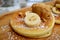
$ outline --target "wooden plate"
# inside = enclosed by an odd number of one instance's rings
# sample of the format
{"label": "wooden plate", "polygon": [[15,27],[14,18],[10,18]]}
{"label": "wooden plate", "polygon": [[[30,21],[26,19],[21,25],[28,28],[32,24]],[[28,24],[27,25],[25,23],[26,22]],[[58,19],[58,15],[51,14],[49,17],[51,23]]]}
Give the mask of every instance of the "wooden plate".
{"label": "wooden plate", "polygon": [[23,12],[24,14],[25,11],[32,10],[31,8],[24,8],[21,10],[19,10],[7,13],[6,15],[0,17],[0,40],[60,40],[60,25],[56,24],[54,26],[53,32],[49,37],[37,39],[29,38],[25,37],[20,35],[15,32],[14,31],[11,27],[10,23],[9,25],[10,18],[12,18],[12,15],[16,13]]}

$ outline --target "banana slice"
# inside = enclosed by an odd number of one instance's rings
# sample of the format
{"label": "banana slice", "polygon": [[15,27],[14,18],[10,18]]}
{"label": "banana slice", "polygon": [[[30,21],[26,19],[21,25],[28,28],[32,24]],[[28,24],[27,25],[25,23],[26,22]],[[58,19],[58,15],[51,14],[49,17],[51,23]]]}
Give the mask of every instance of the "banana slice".
{"label": "banana slice", "polygon": [[24,19],[25,23],[29,26],[36,26],[40,25],[41,21],[40,16],[35,13],[30,12],[26,12],[26,17]]}
{"label": "banana slice", "polygon": [[60,8],[60,4],[56,4],[56,7],[59,8]]}
{"label": "banana slice", "polygon": [[52,10],[55,14],[60,14],[60,11],[55,8],[57,7],[53,7]]}

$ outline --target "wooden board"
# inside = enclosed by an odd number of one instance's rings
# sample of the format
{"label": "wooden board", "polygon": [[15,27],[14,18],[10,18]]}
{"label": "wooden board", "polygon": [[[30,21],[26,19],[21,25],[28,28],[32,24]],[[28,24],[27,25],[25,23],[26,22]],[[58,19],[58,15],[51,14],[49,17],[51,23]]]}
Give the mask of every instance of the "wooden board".
{"label": "wooden board", "polygon": [[60,40],[60,25],[56,24],[54,26],[53,31],[51,35],[51,36],[44,38],[37,39],[29,38],[25,37],[20,35],[15,32],[14,31],[11,27],[10,23],[9,25],[10,17],[11,19],[13,14],[21,12],[24,13],[25,11],[32,10],[31,8],[23,8],[22,10],[14,11],[15,12],[10,12],[5,15],[0,17],[0,40]]}

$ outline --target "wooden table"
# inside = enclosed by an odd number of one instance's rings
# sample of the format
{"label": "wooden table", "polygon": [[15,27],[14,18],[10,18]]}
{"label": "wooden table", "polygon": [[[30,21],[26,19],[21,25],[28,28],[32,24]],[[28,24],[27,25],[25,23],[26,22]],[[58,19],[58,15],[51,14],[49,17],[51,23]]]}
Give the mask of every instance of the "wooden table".
{"label": "wooden table", "polygon": [[14,31],[11,27],[10,23],[9,25],[10,19],[11,17],[12,19],[12,15],[16,13],[23,12],[23,13],[28,10],[33,10],[30,8],[24,8],[21,10],[19,10],[11,12],[8,13],[3,16],[0,17],[0,40],[60,40],[60,25],[56,24],[54,26],[53,31],[51,35],[51,36],[44,38],[37,39],[29,38],[25,37],[20,35],[15,32]]}

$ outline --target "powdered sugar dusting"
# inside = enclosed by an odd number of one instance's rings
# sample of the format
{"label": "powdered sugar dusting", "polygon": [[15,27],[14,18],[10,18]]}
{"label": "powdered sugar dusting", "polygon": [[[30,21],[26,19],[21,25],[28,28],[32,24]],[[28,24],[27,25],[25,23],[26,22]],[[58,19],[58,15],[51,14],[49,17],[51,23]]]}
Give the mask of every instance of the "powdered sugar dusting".
{"label": "powdered sugar dusting", "polygon": [[58,32],[55,31],[54,32],[51,36],[52,37],[48,37],[47,40],[60,40],[60,35],[56,33]]}
{"label": "powdered sugar dusting", "polygon": [[18,39],[17,36],[15,36],[13,32],[9,32],[7,33],[8,37],[8,40],[17,40]]}
{"label": "powdered sugar dusting", "polygon": [[58,16],[58,14],[53,14],[54,16]]}
{"label": "powdered sugar dusting", "polygon": [[4,30],[9,29],[8,25],[4,25],[6,26],[1,26],[2,31],[6,31]]}

